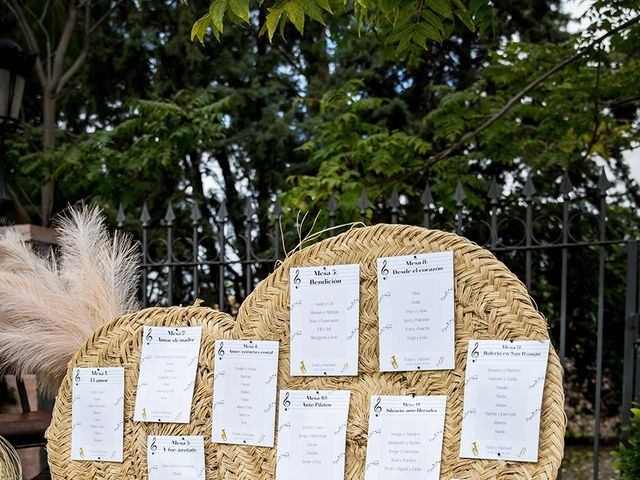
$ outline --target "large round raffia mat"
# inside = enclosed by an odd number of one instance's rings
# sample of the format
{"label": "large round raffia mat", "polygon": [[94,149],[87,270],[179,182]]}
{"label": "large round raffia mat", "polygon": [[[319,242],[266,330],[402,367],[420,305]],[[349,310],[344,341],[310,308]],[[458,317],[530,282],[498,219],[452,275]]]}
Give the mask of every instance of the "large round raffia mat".
{"label": "large round raffia mat", "polygon": [[[467,344],[469,339],[548,339],[546,320],[535,308],[523,284],[488,251],[459,236],[445,232],[401,225],[379,225],[371,227],[358,228],[303,249],[293,254],[253,291],[241,306],[233,335],[239,337],[280,341],[278,388],[283,389],[347,389],[351,391],[346,453],[346,480],[364,480],[364,475],[370,395],[385,394],[447,395],[447,403],[441,472],[441,479],[555,479],[563,454],[565,421],[561,366],[554,350],[550,352],[541,417],[539,461],[535,463],[460,459],[459,452]],[[378,355],[377,282],[376,261],[378,257],[443,251],[454,251],[456,345],[456,366],[454,370],[393,373],[380,373]],[[332,265],[360,263],[360,298],[359,375],[355,377],[291,377],[289,365],[289,272],[292,267]],[[272,479],[275,468],[275,450],[219,447],[221,479]]]}
{"label": "large round raffia mat", "polygon": [[[51,424],[46,433],[49,463],[52,479],[80,480],[89,479],[147,479],[147,435],[201,435],[205,437],[205,459],[207,478],[215,478],[218,467],[215,445],[211,443],[211,425],[214,343],[232,329],[233,321],[230,316],[207,308],[194,306],[188,307],[152,308],[119,317],[96,331],[70,361],[67,372],[56,397]],[[190,424],[175,424],[134,422],[133,418],[142,343],[142,330],[144,326],[202,326],[203,330],[191,414]],[[122,462],[71,461],[72,367],[117,367],[125,367],[124,438],[124,453]]]}
{"label": "large round raffia mat", "polygon": [[10,443],[4,438],[0,436],[0,479],[7,480],[22,480],[22,463],[16,451]]}

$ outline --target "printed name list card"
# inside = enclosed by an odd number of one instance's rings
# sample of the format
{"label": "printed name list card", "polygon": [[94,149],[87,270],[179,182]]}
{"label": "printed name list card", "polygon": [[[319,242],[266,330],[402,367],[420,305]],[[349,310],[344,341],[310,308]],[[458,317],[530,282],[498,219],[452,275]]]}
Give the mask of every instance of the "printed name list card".
{"label": "printed name list card", "polygon": [[380,371],[446,370],[454,368],[455,361],[454,350],[454,306],[453,251],[381,258],[377,259],[378,275],[378,291],[380,366]]}
{"label": "printed name list card", "polygon": [[537,462],[538,451],[541,405],[549,351],[549,341],[512,341],[470,340],[466,367],[464,401],[460,454],[462,458],[494,459],[527,462]]}
{"label": "printed name list card", "polygon": [[202,327],[192,327],[170,328],[164,327],[143,327],[143,342],[134,415],[134,421],[173,423],[188,423],[190,419],[191,406],[200,347]]}
{"label": "printed name list card", "polygon": [[205,480],[204,440],[202,436],[149,436],[147,443],[148,480]]}
{"label": "printed name list card", "polygon": [[243,444],[267,447],[273,447],[275,422],[277,372],[279,345],[278,341],[232,340],[218,340],[215,344],[215,360],[214,375],[212,440],[219,443]]}
{"label": "printed name list card", "polygon": [[299,268],[292,268],[290,272],[291,313],[290,315],[291,343],[290,371],[292,376],[353,376],[358,374],[359,300],[359,264]]}
{"label": "printed name list card", "polygon": [[439,480],[440,470],[446,403],[446,396],[374,396],[371,400],[365,474],[365,480]]}
{"label": "printed name list card", "polygon": [[85,460],[123,462],[124,367],[112,367],[110,368],[73,368],[72,397],[72,419],[71,460]]}
{"label": "printed name list card", "polygon": [[278,438],[276,469],[276,480],[344,480],[344,470],[347,421],[350,396],[350,391],[331,391],[281,390],[279,400]]}

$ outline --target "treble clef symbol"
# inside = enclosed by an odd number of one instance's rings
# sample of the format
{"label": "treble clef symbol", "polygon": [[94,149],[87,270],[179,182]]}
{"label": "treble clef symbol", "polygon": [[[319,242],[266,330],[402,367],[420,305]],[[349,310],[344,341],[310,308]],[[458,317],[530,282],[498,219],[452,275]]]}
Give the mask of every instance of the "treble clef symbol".
{"label": "treble clef symbol", "polygon": [[474,345],[474,346],[471,353],[472,358],[476,359],[479,355],[479,352],[477,351],[479,346],[479,344],[477,341]]}
{"label": "treble clef symbol", "polygon": [[75,380],[77,384],[78,382],[79,384],[80,380],[79,370],[76,371]]}
{"label": "treble clef symbol", "polygon": [[225,353],[224,348],[223,350],[224,342],[221,341],[220,344],[219,348],[217,354],[218,352],[219,357],[223,357]]}
{"label": "treble clef symbol", "polygon": [[153,340],[153,336],[151,334],[151,329],[149,328],[148,332],[145,338],[146,338],[147,342],[151,342]]}
{"label": "treble clef symbol", "polygon": [[387,276],[389,274],[389,270],[387,268],[387,259],[383,260],[383,264],[381,270],[381,272],[383,276]]}
{"label": "treble clef symbol", "polygon": [[157,450],[156,441],[156,437],[154,437],[151,444],[150,449],[152,452],[153,453]]}
{"label": "treble clef symbol", "polygon": [[296,271],[294,278],[294,283],[295,285],[299,285],[301,283],[301,279],[299,278],[300,272],[301,271],[297,270]]}
{"label": "treble clef symbol", "polygon": [[289,399],[289,392],[286,392],[285,395],[283,402],[283,406],[285,407],[289,407],[291,404],[290,400]]}
{"label": "treble clef symbol", "polygon": [[382,411],[381,403],[381,399],[379,396],[375,404],[374,408],[374,412],[379,413]]}

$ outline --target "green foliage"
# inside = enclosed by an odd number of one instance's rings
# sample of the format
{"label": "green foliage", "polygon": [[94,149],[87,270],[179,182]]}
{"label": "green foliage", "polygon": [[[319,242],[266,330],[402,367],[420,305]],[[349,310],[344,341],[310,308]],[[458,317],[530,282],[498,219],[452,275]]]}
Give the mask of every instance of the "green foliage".
{"label": "green foliage", "polygon": [[616,458],[615,467],[622,473],[621,480],[637,480],[640,476],[640,408],[631,408],[631,420],[627,430],[629,434],[628,443],[621,443],[618,450],[614,454]]}
{"label": "green foliage", "polygon": [[[222,117],[232,102],[231,98],[216,98],[211,90],[193,92],[180,91],[170,100],[138,100],[129,102],[129,117],[111,129],[100,131],[75,144],[65,144],[54,150],[24,155],[20,160],[20,168],[26,173],[36,175],[51,165],[55,166],[52,172],[53,179],[68,196],[86,191],[91,191],[93,200],[101,202],[115,196],[126,204],[131,203],[155,191],[158,183],[171,176],[176,180],[182,176],[177,158],[185,158],[191,152],[212,149],[223,136]],[[135,189],[129,188],[131,180],[136,180]]]}
{"label": "green foliage", "polygon": [[[350,1],[340,0],[331,2],[327,0],[276,0],[271,3],[258,0],[256,6],[260,13],[257,27],[260,35],[267,34],[271,42],[278,28],[283,35],[288,24],[292,24],[300,35],[304,35],[305,23],[310,19],[325,26],[327,17],[337,15],[353,15],[358,33],[363,27],[383,32],[387,43],[396,46],[397,52],[402,52],[412,45],[427,49],[431,42],[441,43],[452,35],[458,22],[472,32],[478,32],[481,36],[493,25],[493,15],[489,0],[473,0],[466,2],[459,0],[357,0]],[[198,39],[202,44],[209,27],[218,41],[223,32],[225,18],[235,23],[242,23],[252,26],[255,22],[250,18],[249,11],[253,3],[248,0],[211,0],[208,12],[194,23],[191,33],[191,40]]]}

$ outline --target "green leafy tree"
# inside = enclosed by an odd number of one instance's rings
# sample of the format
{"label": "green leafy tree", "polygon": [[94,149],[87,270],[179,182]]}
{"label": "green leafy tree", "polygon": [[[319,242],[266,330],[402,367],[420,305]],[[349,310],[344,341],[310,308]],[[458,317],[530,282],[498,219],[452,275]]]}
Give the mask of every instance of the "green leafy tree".
{"label": "green leafy tree", "polygon": [[[283,36],[289,23],[300,33],[304,35],[305,23],[310,19],[326,27],[326,18],[330,16],[349,16],[354,18],[354,25],[359,33],[363,29],[376,29],[382,32],[387,42],[396,46],[398,52],[406,50],[411,44],[426,49],[430,41],[441,42],[452,35],[458,22],[472,32],[478,30],[481,36],[492,24],[492,12],[489,2],[485,0],[473,0],[466,2],[459,0],[428,0],[408,1],[396,0],[362,0],[334,2],[327,0],[281,0],[269,1],[259,0],[255,6],[259,11],[259,33],[268,35],[270,42],[278,29]],[[197,37],[202,43],[209,27],[218,40],[223,33],[225,21],[240,24],[250,24],[254,21],[250,15],[250,10],[254,5],[249,0],[212,0],[206,13],[194,23],[191,34],[192,40]]]}

